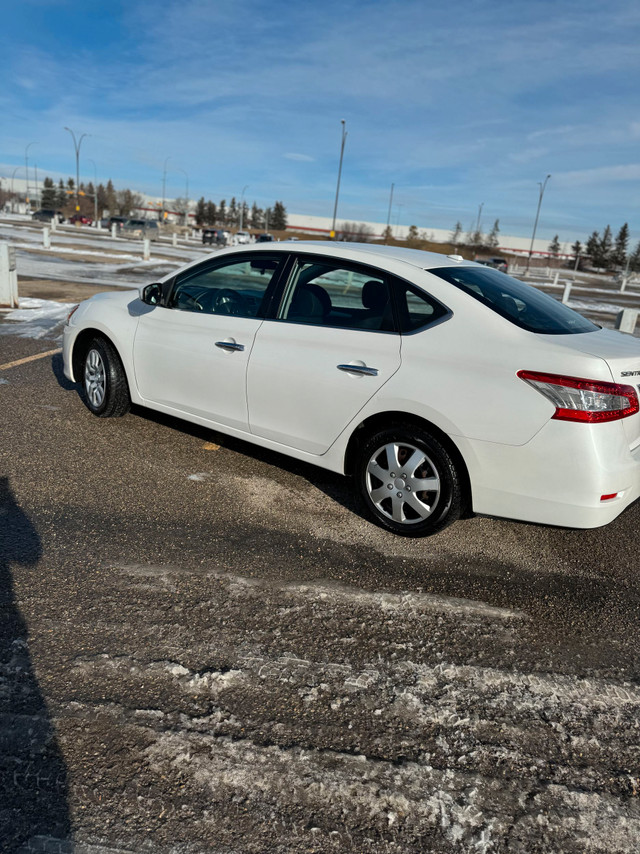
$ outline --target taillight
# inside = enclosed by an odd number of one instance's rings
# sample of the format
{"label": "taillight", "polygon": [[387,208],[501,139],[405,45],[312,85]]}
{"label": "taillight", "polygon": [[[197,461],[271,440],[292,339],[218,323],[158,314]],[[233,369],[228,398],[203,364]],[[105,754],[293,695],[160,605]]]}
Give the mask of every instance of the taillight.
{"label": "taillight", "polygon": [[592,423],[606,422],[621,419],[637,413],[640,408],[637,392],[632,386],[522,370],[516,375],[525,381],[547,398],[557,408],[552,419]]}
{"label": "taillight", "polygon": [[76,311],[79,307],[79,303],[72,308],[67,317],[66,324],[69,325],[71,318]]}

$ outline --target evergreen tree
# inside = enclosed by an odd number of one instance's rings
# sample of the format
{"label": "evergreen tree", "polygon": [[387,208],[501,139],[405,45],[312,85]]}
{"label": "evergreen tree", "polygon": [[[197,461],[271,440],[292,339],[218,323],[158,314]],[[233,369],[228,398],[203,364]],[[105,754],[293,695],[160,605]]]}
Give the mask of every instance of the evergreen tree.
{"label": "evergreen tree", "polygon": [[629,234],[629,227],[627,223],[624,223],[617,234],[614,247],[611,254],[611,266],[623,268],[626,263],[626,259],[628,250]]}
{"label": "evergreen tree", "polygon": [[208,201],[205,207],[205,220],[206,224],[212,226],[218,223],[219,212],[214,202]]}
{"label": "evergreen tree", "polygon": [[553,239],[550,243],[548,247],[549,252],[555,257],[559,256],[560,248],[560,244],[557,233]]}
{"label": "evergreen tree", "polygon": [[232,197],[229,204],[228,213],[228,221],[231,226],[237,226],[239,218],[239,215],[237,203],[235,197]]}
{"label": "evergreen tree", "polygon": [[282,231],[286,230],[287,224],[286,208],[282,202],[276,201],[274,205],[273,213],[271,219],[271,229],[278,231]]}
{"label": "evergreen tree", "polygon": [[107,202],[106,191],[104,185],[100,183],[97,189],[97,201],[99,216],[102,215],[105,208],[108,208]]}
{"label": "evergreen tree", "polygon": [[613,243],[611,229],[609,225],[607,225],[604,231],[600,244],[600,262],[597,266],[604,267],[608,267],[610,263],[613,247]]}
{"label": "evergreen tree", "polygon": [[639,241],[634,251],[630,256],[629,261],[629,270],[632,272],[640,272],[640,243]]}
{"label": "evergreen tree", "polygon": [[271,226],[273,227],[272,219],[273,213],[271,208],[266,208],[264,212],[264,224],[263,226],[267,232]]}
{"label": "evergreen tree", "polygon": [[206,220],[205,200],[203,195],[198,201],[196,206],[196,210],[195,214],[196,224],[201,226],[205,224]]}
{"label": "evergreen tree", "polygon": [[56,203],[55,207],[62,209],[66,207],[67,203],[67,195],[64,184],[62,179],[60,179],[57,190],[57,194]]}
{"label": "evergreen tree", "polygon": [[41,207],[47,209],[55,209],[59,206],[57,205],[58,197],[54,182],[51,178],[45,177],[43,184],[43,187],[41,199]]}
{"label": "evergreen tree", "polygon": [[460,221],[458,221],[455,226],[451,234],[450,241],[455,247],[460,241],[462,233],[462,226]]}
{"label": "evergreen tree", "polygon": [[114,215],[115,210],[117,209],[117,205],[116,194],[114,186],[110,178],[106,187],[106,206],[111,214],[109,215]]}
{"label": "evergreen tree", "polygon": [[263,227],[263,213],[262,209],[258,207],[255,201],[252,206],[249,223],[251,228],[258,229]]}
{"label": "evergreen tree", "polygon": [[498,236],[500,231],[499,224],[499,219],[496,219],[487,239],[487,246],[492,249],[497,249],[499,245],[499,240]]}
{"label": "evergreen tree", "polygon": [[586,243],[586,255],[590,258],[592,266],[600,266],[599,261],[601,256],[600,253],[600,236],[598,231],[593,231]]}
{"label": "evergreen tree", "polygon": [[387,242],[393,239],[392,230],[390,226],[388,225],[385,229],[384,233],[383,234],[383,240],[386,244]]}
{"label": "evergreen tree", "polygon": [[218,208],[218,219],[219,223],[223,226],[227,224],[227,211],[226,200],[222,199],[219,203]]}
{"label": "evergreen tree", "polygon": [[580,269],[580,258],[583,252],[583,248],[581,242],[577,239],[571,247],[574,261],[576,264],[576,269]]}

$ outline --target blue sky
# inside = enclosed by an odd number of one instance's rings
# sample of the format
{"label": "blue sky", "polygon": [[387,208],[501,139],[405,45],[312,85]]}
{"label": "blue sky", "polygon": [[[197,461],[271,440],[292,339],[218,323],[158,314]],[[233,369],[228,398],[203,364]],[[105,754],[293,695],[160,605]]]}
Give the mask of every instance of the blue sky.
{"label": "blue sky", "polygon": [[458,0],[452,3],[411,0],[238,1],[196,0],[101,0],[0,0],[0,175],[24,164],[25,148],[30,142],[29,161],[43,175],[75,175],[73,142],[63,126],[91,135],[81,143],[81,178],[93,179],[95,161],[99,181],[111,177],[116,185],[161,196],[163,166],[167,157],[167,197],[184,195],[187,172],[191,197],[238,198],[246,184],[246,199],[265,205],[281,199],[290,212],[332,216],[343,118],[347,131],[338,220],[386,220],[391,182],[395,184],[392,221],[427,228],[452,228],[459,219],[465,230],[475,221],[480,203],[485,231],[498,217],[503,234],[530,235],[538,199],[538,183],[550,172],[537,236],[581,239],[610,222],[614,232],[627,220],[636,240],[640,236],[640,4],[635,0],[527,0]]}

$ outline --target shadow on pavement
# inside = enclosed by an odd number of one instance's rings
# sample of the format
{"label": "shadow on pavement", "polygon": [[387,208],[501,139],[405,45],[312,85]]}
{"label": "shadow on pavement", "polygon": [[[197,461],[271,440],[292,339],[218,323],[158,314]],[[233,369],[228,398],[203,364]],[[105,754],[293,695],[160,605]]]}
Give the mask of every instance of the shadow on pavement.
{"label": "shadow on pavement", "polygon": [[7,477],[0,480],[0,850],[5,854],[17,851],[35,836],[66,838],[70,833],[70,823],[67,804],[67,774],[44,698],[41,693],[30,661],[27,627],[18,609],[13,589],[11,563],[29,566],[37,565],[42,553],[40,538],[29,518],[16,503]]}

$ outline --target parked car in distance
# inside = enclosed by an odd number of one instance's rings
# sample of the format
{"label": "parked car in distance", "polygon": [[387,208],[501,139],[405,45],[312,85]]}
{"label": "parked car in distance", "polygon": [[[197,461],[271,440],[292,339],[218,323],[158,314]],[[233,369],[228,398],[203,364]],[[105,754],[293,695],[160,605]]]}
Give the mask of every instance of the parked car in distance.
{"label": "parked car in distance", "polygon": [[261,233],[256,236],[256,243],[274,242],[274,236],[269,233]]}
{"label": "parked car in distance", "polygon": [[123,216],[113,216],[101,220],[101,227],[104,228],[111,229],[112,225],[116,225],[118,229],[122,228],[127,220],[127,218]]}
{"label": "parked car in distance", "polygon": [[202,231],[202,243],[221,246],[226,246],[228,233],[222,229],[212,228],[204,228]]}
{"label": "parked car in distance", "polygon": [[131,238],[157,240],[159,233],[159,229],[157,221],[144,219],[127,219],[121,229],[121,233],[122,237],[127,237]]}
{"label": "parked car in distance", "polygon": [[241,245],[247,244],[251,243],[251,238],[250,234],[244,231],[238,231],[234,236],[234,240],[236,244]]}
{"label": "parked car in distance", "polygon": [[57,211],[53,209],[41,209],[35,211],[32,215],[33,220],[49,223],[54,219],[59,223],[64,223],[65,218],[61,211]]}
{"label": "parked car in distance", "polygon": [[76,213],[69,217],[68,222],[70,224],[92,225],[92,220],[90,217],[80,214]]}
{"label": "parked car in distance", "polygon": [[303,241],[229,248],[192,263],[137,291],[102,293],[82,303],[71,313],[63,335],[64,373],[69,380],[82,383],[86,405],[97,417],[122,416],[134,402],[349,476],[365,512],[384,529],[406,536],[430,535],[471,512],[557,526],[592,528],[609,523],[640,496],[640,340],[600,327],[543,292],[491,268],[460,258],[393,246]]}
{"label": "parked car in distance", "polygon": [[506,259],[498,257],[494,257],[492,258],[484,259],[476,258],[477,262],[485,266],[488,266],[506,273],[508,272],[508,263]]}

